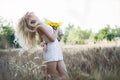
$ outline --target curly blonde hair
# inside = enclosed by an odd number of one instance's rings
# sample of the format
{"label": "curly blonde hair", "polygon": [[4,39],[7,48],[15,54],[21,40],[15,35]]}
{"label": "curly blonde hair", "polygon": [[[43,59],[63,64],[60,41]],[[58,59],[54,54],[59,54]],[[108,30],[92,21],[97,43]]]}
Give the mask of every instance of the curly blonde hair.
{"label": "curly blonde hair", "polygon": [[15,34],[17,42],[19,43],[22,48],[27,49],[34,48],[36,45],[36,34],[35,27],[33,27],[29,26],[25,20],[25,19],[24,15],[19,21],[16,28],[16,34]]}

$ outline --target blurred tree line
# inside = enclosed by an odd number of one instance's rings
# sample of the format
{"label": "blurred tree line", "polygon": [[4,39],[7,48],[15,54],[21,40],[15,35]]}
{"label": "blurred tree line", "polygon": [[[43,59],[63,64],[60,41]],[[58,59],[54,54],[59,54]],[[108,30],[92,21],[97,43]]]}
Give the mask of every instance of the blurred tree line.
{"label": "blurred tree line", "polygon": [[116,37],[120,37],[120,27],[116,26],[114,27],[116,28],[111,28],[110,25],[106,25],[103,29],[100,29],[98,33],[96,33],[95,37],[94,37],[96,41],[103,41],[101,40],[105,39],[109,41],[115,40]]}
{"label": "blurred tree line", "polygon": [[82,30],[79,26],[77,27],[73,26],[75,25],[68,24],[68,25],[65,30],[65,32],[61,40],[62,41],[65,43],[81,44],[85,44],[86,40],[92,41],[91,40],[94,42],[106,40],[109,41],[115,40],[116,38],[120,38],[120,27],[119,27],[115,25],[115,28],[111,28],[110,25],[106,25],[105,27],[101,29],[96,33],[92,32],[92,30]]}
{"label": "blurred tree line", "polygon": [[14,36],[15,31],[14,31],[13,27],[12,22],[9,21],[4,19],[1,17],[0,18],[0,48],[10,48],[14,46],[14,42],[13,42],[15,37]]}
{"label": "blurred tree line", "polygon": [[65,32],[62,38],[61,39],[62,42],[66,43],[79,44],[84,44],[85,42],[85,40],[89,39],[89,38],[92,33],[92,31],[90,30],[83,30],[79,27],[80,26],[76,27],[72,24],[68,24],[67,28],[66,26]]}
{"label": "blurred tree line", "polygon": [[[72,24],[68,24],[66,27],[64,32],[60,29],[58,33],[58,39],[60,42],[74,44],[86,44],[84,43],[88,40],[97,41],[101,41],[105,39],[106,40],[110,41],[115,40],[116,37],[119,37],[120,39],[120,27],[116,26],[114,27],[116,28],[111,28],[110,25],[106,25],[104,28],[100,29],[97,33],[93,33],[92,30],[82,30],[79,26],[77,27]],[[14,44],[15,35],[14,37],[15,32],[13,28],[13,26],[10,21],[4,20],[4,19],[0,17],[0,48],[9,48],[7,47],[13,48],[20,47],[18,43],[18,46],[16,46],[15,42]]]}

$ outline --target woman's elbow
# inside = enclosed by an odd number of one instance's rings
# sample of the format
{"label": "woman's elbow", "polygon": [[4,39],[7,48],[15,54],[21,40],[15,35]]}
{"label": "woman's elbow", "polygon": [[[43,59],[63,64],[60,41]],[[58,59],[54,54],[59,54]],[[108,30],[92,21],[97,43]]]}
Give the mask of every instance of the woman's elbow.
{"label": "woman's elbow", "polygon": [[53,42],[57,39],[51,38],[53,39],[50,39],[51,42]]}
{"label": "woman's elbow", "polygon": [[56,37],[52,36],[50,37],[48,37],[48,38],[50,42],[54,42],[56,39]]}

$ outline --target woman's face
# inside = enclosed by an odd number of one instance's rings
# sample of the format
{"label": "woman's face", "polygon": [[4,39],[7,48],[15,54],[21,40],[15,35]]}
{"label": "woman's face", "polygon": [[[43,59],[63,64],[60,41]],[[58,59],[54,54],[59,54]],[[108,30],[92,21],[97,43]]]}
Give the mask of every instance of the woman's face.
{"label": "woman's face", "polygon": [[[39,19],[38,18],[34,13],[35,12],[27,12],[25,16],[25,18],[28,24],[30,25],[36,25]],[[36,26],[34,26],[34,27],[35,27]]]}
{"label": "woman's face", "polygon": [[25,15],[25,20],[26,18],[27,22],[31,21],[33,18],[33,12],[27,12]]}

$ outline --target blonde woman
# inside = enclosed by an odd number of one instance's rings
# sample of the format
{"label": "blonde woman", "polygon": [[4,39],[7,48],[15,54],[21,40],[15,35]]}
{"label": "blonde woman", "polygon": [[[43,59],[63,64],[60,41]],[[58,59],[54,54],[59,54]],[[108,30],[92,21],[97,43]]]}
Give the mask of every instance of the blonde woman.
{"label": "blonde woman", "polygon": [[62,80],[66,80],[68,79],[68,75],[66,67],[63,59],[63,55],[57,39],[58,31],[58,29],[55,30],[50,26],[40,21],[38,17],[32,12],[27,12],[21,19],[18,24],[17,31],[18,34],[17,35],[19,40],[18,40],[20,45],[25,48],[31,48],[35,47],[36,40],[35,39],[36,34],[37,32],[40,37],[40,40],[43,46],[44,46],[43,51],[44,49],[44,55],[43,53],[44,60],[47,62],[45,63],[47,66],[47,74],[49,75],[49,79],[47,80],[54,80],[54,75],[58,73],[59,75],[62,79]]}

